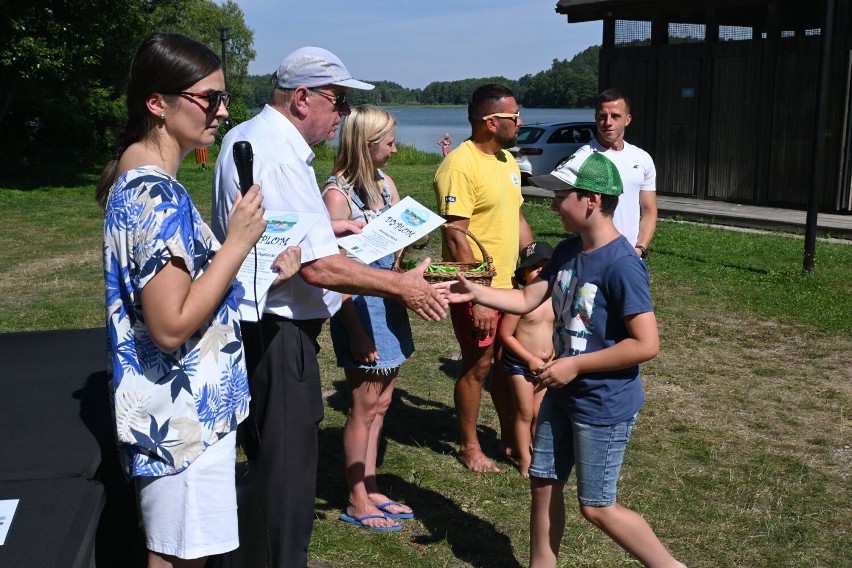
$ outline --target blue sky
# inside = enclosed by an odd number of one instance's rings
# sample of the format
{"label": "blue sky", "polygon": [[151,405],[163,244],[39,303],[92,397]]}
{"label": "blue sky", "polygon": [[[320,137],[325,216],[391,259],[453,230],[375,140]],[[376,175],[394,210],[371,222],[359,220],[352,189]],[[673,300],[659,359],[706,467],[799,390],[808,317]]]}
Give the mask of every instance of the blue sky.
{"label": "blue sky", "polygon": [[409,88],[421,88],[432,82],[501,75],[511,79],[549,69],[553,59],[568,59],[592,45],[600,45],[602,22],[568,24],[566,17],[555,13],[556,0],[310,0],[306,2],[292,2],[279,0],[235,0],[244,12],[246,24],[255,32],[254,44],[258,56],[249,66],[250,75],[272,73],[286,54],[299,47],[313,45],[328,49],[340,57],[355,78],[367,80],[390,80]]}

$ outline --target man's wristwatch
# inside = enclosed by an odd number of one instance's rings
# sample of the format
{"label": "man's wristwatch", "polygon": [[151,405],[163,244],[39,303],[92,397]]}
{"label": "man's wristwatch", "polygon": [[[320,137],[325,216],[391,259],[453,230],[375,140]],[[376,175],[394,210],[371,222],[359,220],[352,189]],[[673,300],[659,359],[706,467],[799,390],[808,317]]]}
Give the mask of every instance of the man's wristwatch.
{"label": "man's wristwatch", "polygon": [[644,259],[646,258],[648,254],[648,249],[643,245],[638,243],[634,245],[634,248],[638,249],[640,252],[640,258]]}

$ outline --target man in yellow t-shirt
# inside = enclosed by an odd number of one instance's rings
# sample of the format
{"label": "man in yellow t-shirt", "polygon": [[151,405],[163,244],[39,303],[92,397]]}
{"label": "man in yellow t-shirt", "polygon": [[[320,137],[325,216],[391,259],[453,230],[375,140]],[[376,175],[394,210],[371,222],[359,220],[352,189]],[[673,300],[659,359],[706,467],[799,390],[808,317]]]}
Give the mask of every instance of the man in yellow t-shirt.
{"label": "man in yellow t-shirt", "polygon": [[[496,274],[491,287],[510,288],[520,249],[533,241],[532,233],[522,213],[520,174],[516,161],[507,149],[515,145],[519,127],[523,124],[515,97],[509,89],[494,84],[478,87],[471,96],[467,112],[473,134],[446,157],[435,175],[434,186],[440,214],[451,223],[467,230],[477,237],[494,260]],[[495,352],[495,339],[500,313],[480,305],[453,304],[450,309],[454,330],[461,349],[462,362],[454,397],[460,432],[459,460],[466,468],[479,472],[498,472],[498,468],[482,451],[476,431],[482,388],[496,352],[499,358],[499,344]],[[512,446],[512,406],[508,382],[499,364],[494,367],[491,394],[501,425],[501,452],[509,453]],[[464,262],[482,262],[480,249],[461,231],[444,230],[443,257],[445,261]]]}

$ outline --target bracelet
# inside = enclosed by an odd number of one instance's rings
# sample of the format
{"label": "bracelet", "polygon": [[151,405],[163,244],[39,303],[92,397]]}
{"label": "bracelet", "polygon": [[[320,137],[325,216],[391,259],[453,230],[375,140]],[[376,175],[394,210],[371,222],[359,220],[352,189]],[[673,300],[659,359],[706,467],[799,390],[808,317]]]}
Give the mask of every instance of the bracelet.
{"label": "bracelet", "polygon": [[638,243],[634,245],[634,249],[635,248],[640,250],[640,256],[641,260],[646,258],[648,254],[648,249],[643,245]]}

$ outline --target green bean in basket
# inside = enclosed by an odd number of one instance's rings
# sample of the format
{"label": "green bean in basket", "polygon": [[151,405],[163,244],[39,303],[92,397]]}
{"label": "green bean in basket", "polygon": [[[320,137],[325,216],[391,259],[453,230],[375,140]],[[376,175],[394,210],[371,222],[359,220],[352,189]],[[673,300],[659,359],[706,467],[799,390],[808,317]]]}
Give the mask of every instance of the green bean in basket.
{"label": "green bean in basket", "polygon": [[[428,273],[454,273],[458,271],[458,267],[438,264],[436,265],[429,265],[424,272]],[[462,271],[465,273],[475,273],[487,271],[487,263],[482,263],[482,264],[473,269]],[[419,264],[415,261],[406,261],[408,260],[402,262],[401,268],[404,270],[409,270],[416,267]]]}

